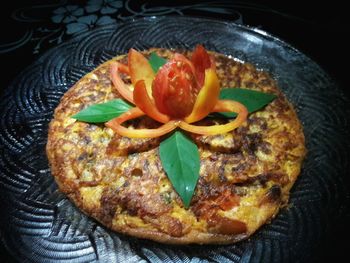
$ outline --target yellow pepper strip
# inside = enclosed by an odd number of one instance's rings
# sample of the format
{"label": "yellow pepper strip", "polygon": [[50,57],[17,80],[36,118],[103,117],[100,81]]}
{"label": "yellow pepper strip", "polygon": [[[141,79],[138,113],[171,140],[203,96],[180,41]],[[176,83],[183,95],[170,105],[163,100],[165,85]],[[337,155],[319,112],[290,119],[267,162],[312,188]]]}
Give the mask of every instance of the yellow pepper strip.
{"label": "yellow pepper strip", "polygon": [[130,49],[128,55],[128,62],[131,81],[134,87],[139,80],[144,80],[147,90],[149,97],[153,99],[152,94],[152,83],[155,76],[154,72],[151,66],[146,58],[139,52],[134,49]]}
{"label": "yellow pepper strip", "polygon": [[136,83],[133,93],[133,98],[136,106],[141,109],[144,113],[153,119],[159,121],[157,122],[165,123],[169,121],[170,120],[169,116],[166,115],[160,112],[159,111],[156,107],[152,100],[149,96],[145,85],[145,81],[141,80]]}
{"label": "yellow pepper strip", "polygon": [[217,103],[220,90],[220,86],[218,78],[216,74],[215,69],[210,68],[205,71],[205,79],[204,84],[197,96],[192,112],[183,120],[188,123],[192,123],[200,120],[207,116],[213,109]]}
{"label": "yellow pepper strip", "polygon": [[215,106],[213,112],[235,112],[239,115],[232,121],[226,124],[221,125],[203,126],[198,126],[189,124],[183,121],[179,122],[179,127],[184,130],[194,133],[204,135],[213,135],[225,133],[233,130],[240,126],[246,119],[248,115],[248,111],[246,107],[240,103],[235,101],[227,100],[219,100]]}
{"label": "yellow pepper strip", "polygon": [[122,136],[133,138],[153,138],[161,136],[168,133],[173,130],[178,126],[179,121],[170,121],[156,129],[130,129],[123,126],[121,124],[126,121],[145,115],[139,108],[135,107],[124,113],[118,117],[111,120],[104,124],[112,129],[117,133]]}
{"label": "yellow pepper strip", "polygon": [[126,85],[120,77],[118,71],[119,73],[119,69],[120,63],[114,62],[113,61],[110,65],[110,75],[113,85],[123,98],[134,104],[133,98],[133,94],[131,89]]}

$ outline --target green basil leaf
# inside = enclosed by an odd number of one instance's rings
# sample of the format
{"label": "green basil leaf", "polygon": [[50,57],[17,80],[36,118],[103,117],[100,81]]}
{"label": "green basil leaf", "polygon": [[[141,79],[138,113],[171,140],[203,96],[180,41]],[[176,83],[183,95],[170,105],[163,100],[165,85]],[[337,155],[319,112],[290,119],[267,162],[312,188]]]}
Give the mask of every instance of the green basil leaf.
{"label": "green basil leaf", "polygon": [[198,146],[178,130],[167,139],[161,142],[159,152],[162,165],[166,173],[174,188],[181,198],[186,208],[188,208],[194,192],[199,176],[200,162]]}
{"label": "green basil leaf", "polygon": [[[220,99],[232,100],[237,101],[241,103],[246,106],[250,114],[251,113],[261,109],[272,101],[277,97],[275,94],[265,93],[257,91],[239,88],[228,88],[226,89],[222,89],[220,92]],[[231,118],[237,116],[237,114],[235,113],[219,113],[227,117]]]}
{"label": "green basil leaf", "polygon": [[160,67],[162,67],[167,61],[167,60],[159,56],[154,52],[152,52],[149,58],[149,62],[155,74],[156,73],[157,73]]}
{"label": "green basil leaf", "polygon": [[114,99],[116,100],[112,100],[105,103],[98,104],[94,104],[82,110],[76,114],[71,117],[75,119],[76,119],[80,121],[92,123],[100,123],[108,121],[124,113],[133,107],[122,99]]}

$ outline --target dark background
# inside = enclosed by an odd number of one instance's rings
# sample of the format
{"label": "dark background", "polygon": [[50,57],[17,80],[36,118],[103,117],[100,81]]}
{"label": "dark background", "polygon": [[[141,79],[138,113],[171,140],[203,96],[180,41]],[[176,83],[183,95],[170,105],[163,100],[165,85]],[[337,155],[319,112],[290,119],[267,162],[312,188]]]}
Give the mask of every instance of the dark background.
{"label": "dark background", "polygon": [[[349,42],[350,30],[348,24],[348,10],[341,1],[319,1],[314,3],[307,1],[300,3],[293,1],[216,1],[227,5],[222,9],[204,9],[200,10],[192,9],[186,9],[181,12],[185,15],[191,15],[218,18],[242,23],[246,25],[257,27],[274,35],[289,43],[310,57],[322,67],[340,87],[346,96],[350,97],[350,87],[346,79],[349,74]],[[57,42],[43,41],[37,50],[38,40],[33,39],[21,46],[10,51],[6,51],[8,44],[17,40],[28,31],[32,30],[34,38],[40,36],[40,28],[53,30],[59,26],[51,21],[52,11],[60,5],[75,4],[82,4],[82,1],[44,1],[6,1],[6,7],[2,5],[0,13],[0,55],[1,61],[0,92],[4,93],[12,80],[25,68],[38,58],[44,52],[57,44]],[[343,262],[347,257],[349,246],[348,238],[350,233],[349,229],[350,217],[349,210],[344,207],[347,213],[329,232],[322,241],[314,262]],[[212,1],[174,1],[170,4],[163,1],[129,1],[130,6],[134,9],[138,9],[142,4],[147,2],[149,7],[160,6],[166,6],[171,7],[189,5],[197,3],[214,2]],[[14,19],[13,14],[22,8],[31,10],[21,21]],[[4,248],[0,246],[0,262],[12,262]],[[58,4],[55,8],[50,7],[44,12],[30,8],[39,5],[47,5]],[[131,15],[124,7],[117,11],[125,16]],[[70,39],[71,35],[64,34],[62,41]],[[350,179],[345,178],[348,185]]]}

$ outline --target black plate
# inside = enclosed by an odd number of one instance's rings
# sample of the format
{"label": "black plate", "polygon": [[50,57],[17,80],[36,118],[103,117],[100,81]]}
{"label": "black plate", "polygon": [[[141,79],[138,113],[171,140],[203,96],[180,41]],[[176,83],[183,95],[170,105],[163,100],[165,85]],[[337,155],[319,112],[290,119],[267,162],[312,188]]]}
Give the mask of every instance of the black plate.
{"label": "black plate", "polygon": [[[1,101],[2,115],[0,126],[1,155],[0,159],[1,239],[11,254],[21,261],[49,262],[82,262],[98,260],[102,262],[138,262],[142,261],[161,262],[198,262],[203,261],[232,262],[270,262],[305,261],[313,257],[315,248],[327,230],[342,214],[341,210],[347,196],[341,176],[349,163],[346,151],[346,142],[349,137],[348,128],[349,102],[320,67],[300,52],[284,42],[262,31],[223,21],[184,17],[153,17],[120,22],[82,34],[46,53],[19,75],[7,89]],[[269,224],[263,227],[248,240],[233,245],[219,246],[170,246],[117,234],[107,229],[84,215],[58,191],[49,169],[45,153],[48,124],[61,97],[77,80],[103,62],[118,54],[126,53],[130,47],[141,49],[152,47],[180,47],[193,48],[196,43],[202,43],[209,49],[233,56],[241,60],[252,62],[259,68],[269,71],[277,80],[280,87],[295,106],[304,126],[308,153],[302,173],[292,190],[289,205]]]}

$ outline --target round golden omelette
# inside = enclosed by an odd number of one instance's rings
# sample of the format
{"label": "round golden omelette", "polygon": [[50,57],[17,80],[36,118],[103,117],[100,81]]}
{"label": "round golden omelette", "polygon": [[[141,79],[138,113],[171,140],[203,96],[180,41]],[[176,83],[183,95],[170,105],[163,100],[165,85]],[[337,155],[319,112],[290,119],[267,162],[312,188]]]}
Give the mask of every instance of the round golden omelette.
{"label": "round golden omelette", "polygon": [[[52,173],[59,187],[80,210],[97,220],[107,227],[121,233],[171,244],[219,244],[232,243],[248,237],[262,225],[269,222],[288,201],[289,191],[299,174],[306,151],[302,127],[292,106],[278,88],[276,82],[266,73],[247,63],[243,63],[218,53],[210,52],[215,57],[218,76],[222,87],[238,87],[276,94],[277,98],[260,111],[250,114],[244,125],[228,133],[211,136],[188,134],[199,147],[200,157],[200,177],[190,206],[186,209],[163,170],[159,155],[159,145],[164,137],[148,139],[134,139],[123,137],[101,124],[91,124],[78,121],[70,117],[92,104],[101,103],[120,97],[112,85],[109,66],[112,61],[127,62],[127,56],[120,56],[106,62],[85,76],[66,92],[55,111],[54,117],[49,126],[47,153]],[[135,120],[130,121],[126,124],[135,128],[152,128],[160,125],[148,117],[142,117]],[[160,57],[169,58],[176,51],[163,49],[152,49],[142,53],[146,56],[155,51]],[[226,122],[221,118],[207,118],[197,124],[211,124]],[[122,75],[124,82],[130,83],[129,76]],[[176,50],[188,56],[190,52]]]}

